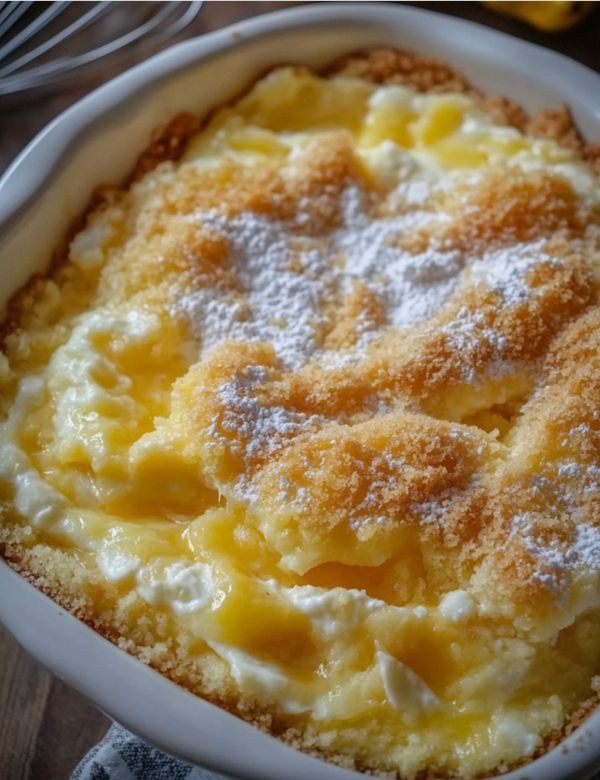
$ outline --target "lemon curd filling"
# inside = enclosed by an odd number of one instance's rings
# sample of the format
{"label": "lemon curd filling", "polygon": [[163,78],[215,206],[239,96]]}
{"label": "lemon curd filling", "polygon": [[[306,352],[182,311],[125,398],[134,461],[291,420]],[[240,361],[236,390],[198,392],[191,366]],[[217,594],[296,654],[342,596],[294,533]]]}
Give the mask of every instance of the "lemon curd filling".
{"label": "lemon curd filling", "polygon": [[304,69],[283,67],[268,74],[237,102],[216,112],[190,140],[181,160],[161,163],[123,191],[111,191],[70,244],[67,260],[48,278],[34,282],[15,302],[0,361],[4,417],[0,427],[0,538],[8,561],[99,630],[173,679],[297,745],[349,766],[412,777],[420,772],[464,778],[499,770],[540,753],[600,687],[600,311],[598,301],[600,183],[576,150],[516,128],[472,92],[420,91],[405,83],[377,83],[349,68],[324,78]]}

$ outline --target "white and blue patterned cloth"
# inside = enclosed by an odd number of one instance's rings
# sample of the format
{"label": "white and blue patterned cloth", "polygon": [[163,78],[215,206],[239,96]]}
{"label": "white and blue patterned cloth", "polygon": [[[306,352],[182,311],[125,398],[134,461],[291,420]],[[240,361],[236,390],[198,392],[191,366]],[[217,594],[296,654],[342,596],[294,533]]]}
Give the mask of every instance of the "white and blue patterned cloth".
{"label": "white and blue patterned cloth", "polygon": [[[87,754],[72,774],[71,780],[236,780],[231,777],[194,767],[182,761],[170,757],[136,737],[115,722],[109,730],[101,742]],[[600,780],[600,773],[595,775],[591,780]]]}
{"label": "white and blue patterned cloth", "polygon": [[170,757],[136,737],[115,722],[109,730],[101,742],[88,753],[77,767],[72,775],[70,780],[234,780],[205,769],[196,768],[182,761]]}

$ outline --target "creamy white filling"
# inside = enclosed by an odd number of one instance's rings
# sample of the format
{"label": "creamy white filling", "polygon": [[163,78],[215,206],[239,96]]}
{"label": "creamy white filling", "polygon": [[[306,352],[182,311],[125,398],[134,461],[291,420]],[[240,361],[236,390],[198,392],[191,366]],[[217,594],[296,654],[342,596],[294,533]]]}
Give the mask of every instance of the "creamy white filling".
{"label": "creamy white filling", "polygon": [[33,467],[25,453],[3,435],[0,439],[0,478],[11,484],[14,490],[14,505],[17,512],[28,520],[33,527],[50,529],[66,514],[68,506],[67,500],[47,483]]}
{"label": "creamy white filling", "polygon": [[493,717],[490,733],[493,744],[501,753],[512,752],[516,756],[531,756],[541,742],[541,736],[527,728],[523,720],[516,715],[502,714]]}
{"label": "creamy white filling", "polygon": [[32,525],[39,528],[50,527],[66,511],[67,503],[65,499],[40,478],[39,474],[34,469],[25,469],[14,476],[13,484],[15,489],[14,504],[18,513],[29,519]]}
{"label": "creamy white filling", "polygon": [[303,702],[291,694],[291,682],[289,676],[275,666],[261,661],[238,649],[221,643],[207,642],[210,647],[222,658],[228,663],[231,675],[245,693],[269,697],[277,700],[279,705],[284,712],[295,714],[307,711],[313,707],[313,703],[309,701]]}
{"label": "creamy white filling", "polygon": [[218,590],[214,580],[210,565],[197,562],[187,566],[180,561],[165,568],[162,574],[158,578],[149,567],[142,567],[137,574],[137,590],[144,600],[155,606],[169,605],[175,612],[181,614],[194,613],[209,606]]}
{"label": "creamy white filling", "polygon": [[112,221],[113,213],[110,208],[102,211],[98,214],[93,215],[85,230],[77,234],[71,243],[69,250],[69,259],[75,264],[87,269],[97,267],[105,261],[105,246],[108,240],[113,235],[114,229]]}
{"label": "creamy white filling", "polygon": [[402,713],[403,718],[408,725],[414,723],[421,714],[435,710],[440,707],[440,701],[423,679],[407,666],[384,651],[378,650],[377,659],[387,699],[393,708]]}
{"label": "creamy white filling", "polygon": [[445,594],[438,605],[438,609],[443,618],[453,623],[457,623],[466,621],[476,613],[476,606],[472,599],[466,591],[462,590],[456,590]]}
{"label": "creamy white filling", "polygon": [[[169,608],[182,617],[192,616],[218,604],[224,595],[210,565],[198,562],[187,565],[177,561],[163,568],[141,564],[137,555],[123,550],[114,537],[92,540],[85,534],[85,518],[73,514],[66,499],[51,488],[35,470],[23,451],[4,437],[0,451],[0,477],[15,485],[15,505],[32,524],[70,540],[80,548],[96,552],[99,568],[111,583],[135,578],[136,589],[142,598],[150,604]],[[276,700],[285,713],[310,712],[315,719],[343,718],[345,709],[338,699],[344,696],[344,685],[330,694],[319,693],[318,686],[300,684],[282,667],[262,661],[238,648],[209,640],[208,644],[229,666],[233,677],[244,693]],[[358,590],[339,588],[327,589],[310,586],[282,587],[275,581],[269,581],[266,585],[288,600],[291,606],[309,616],[316,631],[331,638],[346,637],[361,626],[370,614],[382,609],[393,609],[409,618],[425,618],[429,612],[423,605],[412,608],[393,607]],[[442,704],[424,680],[411,669],[381,649],[376,652],[376,665],[387,700],[410,726],[423,714],[437,710]],[[499,749],[513,751],[514,755],[531,755],[541,740],[531,727],[525,728],[518,718],[498,713],[489,736]],[[438,606],[438,611],[448,622],[459,622],[469,618],[476,606],[465,591],[455,591],[445,595]],[[577,613],[597,604],[596,573],[587,572],[576,603]],[[500,662],[498,670],[484,683],[488,693],[513,690],[521,681],[505,679],[506,668]]]}
{"label": "creamy white filling", "polygon": [[[517,129],[496,123],[490,113],[480,108],[465,96],[452,94],[452,99],[463,111],[463,121],[451,134],[452,138],[463,141],[472,147],[480,142],[492,165],[502,164],[517,167],[524,171],[549,170],[564,176],[579,195],[594,202],[600,202],[600,186],[597,179],[586,164],[552,141],[528,139],[529,147],[516,152],[504,151],[506,144],[524,137]],[[369,100],[371,113],[386,107],[403,112],[408,112],[423,116],[430,107],[440,100],[440,95],[416,93],[409,88],[396,85],[381,87],[374,91]],[[410,150],[407,154],[421,164],[421,170],[437,170],[438,176],[450,179],[463,176],[469,169],[460,170],[460,166],[451,172],[441,171],[437,163],[434,148],[425,147]],[[401,154],[394,156],[387,150],[386,159],[398,166],[407,166]],[[377,152],[369,155],[378,170]]]}
{"label": "creamy white filling", "polygon": [[[298,685],[282,667],[264,662],[234,646],[206,639],[208,645],[228,663],[232,676],[245,694],[277,699],[284,712],[297,713],[310,710],[315,718],[322,719],[339,715],[334,696],[318,694],[308,686]],[[358,590],[338,588],[328,590],[312,586],[281,587],[274,579],[264,584],[289,602],[291,606],[309,616],[316,631],[330,638],[346,636],[358,628],[369,614],[381,609],[390,609],[389,605]],[[165,568],[159,576],[150,566],[138,569],[136,580],[138,593],[148,602],[154,605],[167,605],[180,614],[191,614],[205,609],[214,604],[219,591],[210,565],[197,563],[186,566],[177,562]],[[416,674],[381,650],[377,658],[385,692],[391,705],[402,712],[408,722],[422,712],[437,706],[437,698]],[[415,615],[416,610],[396,607],[396,611],[407,616]],[[120,560],[116,559],[117,575],[120,571]]]}
{"label": "creamy white filling", "polygon": [[97,563],[102,573],[109,582],[120,582],[127,579],[138,572],[141,564],[139,557],[109,545],[102,545],[97,554]]}
{"label": "creamy white filling", "polygon": [[309,616],[316,632],[324,636],[332,637],[350,633],[360,626],[367,615],[388,606],[384,601],[371,598],[363,591],[338,587],[329,590],[312,586],[297,586],[289,588],[283,588],[274,581],[270,581],[270,586],[277,589],[296,609]]}
{"label": "creamy white filling", "polygon": [[122,313],[104,309],[90,312],[80,317],[69,338],[53,355],[48,366],[48,387],[55,400],[54,428],[57,434],[53,447],[59,460],[80,461],[83,453],[98,471],[110,460],[112,455],[111,434],[115,426],[127,425],[137,414],[137,404],[130,395],[133,384],[110,356],[101,354],[95,343],[98,339],[107,338],[111,340],[125,337],[128,344],[134,345],[144,342],[160,329],[160,318],[152,313],[134,310]]}
{"label": "creamy white filling", "polygon": [[358,153],[378,179],[389,191],[393,191],[411,206],[419,206],[426,202],[434,189],[442,189],[450,183],[451,179],[436,167],[427,159],[418,159],[409,151],[386,139],[379,144],[372,147],[358,149]]}

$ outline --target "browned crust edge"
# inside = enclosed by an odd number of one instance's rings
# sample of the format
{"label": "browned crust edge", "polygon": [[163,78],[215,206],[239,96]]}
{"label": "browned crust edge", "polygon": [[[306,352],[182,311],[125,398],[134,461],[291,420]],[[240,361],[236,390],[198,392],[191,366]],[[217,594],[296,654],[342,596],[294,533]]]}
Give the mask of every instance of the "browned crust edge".
{"label": "browned crust edge", "polygon": [[[600,144],[587,143],[579,132],[567,104],[529,116],[522,107],[503,96],[485,97],[459,73],[441,61],[409,52],[386,48],[359,51],[336,60],[320,72],[327,77],[337,75],[360,78],[380,84],[402,84],[423,92],[459,92],[469,95],[496,114],[499,120],[533,136],[550,139],[571,150],[591,167],[600,177]],[[50,275],[67,260],[69,243],[85,225],[90,214],[107,203],[162,162],[179,160],[184,153],[189,139],[208,122],[223,105],[216,107],[201,118],[189,113],[180,113],[165,126],[154,131],[149,145],[139,156],[130,173],[120,185],[100,185],[95,188],[87,206],[72,222],[63,239],[52,255],[48,273],[36,275],[8,301],[6,317],[0,327],[0,345],[16,325],[23,302],[41,281]],[[178,685],[183,683],[171,670],[147,660],[139,647],[124,641],[110,625],[93,617],[90,608],[68,597],[61,583],[52,581],[48,574],[37,573],[22,545],[0,540],[0,557],[27,581],[102,636],[153,668]],[[379,773],[352,761],[348,756],[307,748],[300,732],[277,723],[275,719],[249,706],[193,688],[195,694],[309,755],[375,776]],[[561,729],[549,735],[532,757],[478,776],[481,780],[509,770],[527,766],[532,761],[556,747],[585,722],[590,715],[600,707],[600,689],[573,713]],[[450,776],[430,769],[417,774],[414,780],[449,780]],[[227,104],[233,104],[262,77],[264,72]],[[385,777],[394,777],[387,771]]]}

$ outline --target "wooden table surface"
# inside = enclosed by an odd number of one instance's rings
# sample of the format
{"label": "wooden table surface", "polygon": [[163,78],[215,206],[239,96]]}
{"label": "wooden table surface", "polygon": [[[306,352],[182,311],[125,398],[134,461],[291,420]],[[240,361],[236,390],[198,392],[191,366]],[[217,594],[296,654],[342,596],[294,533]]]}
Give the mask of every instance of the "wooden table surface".
{"label": "wooden table surface", "polygon": [[[25,654],[0,625],[0,780],[65,780],[87,750],[103,736],[110,722],[77,693],[54,677]],[[580,27],[562,33],[548,34],[538,32],[517,21],[495,15],[477,3],[418,2],[409,4],[477,21],[562,52],[600,72],[600,5]],[[0,174],[21,149],[47,122],[99,83],[91,80],[79,85],[74,78],[72,84],[57,93],[27,101],[3,105],[0,101]],[[204,33],[249,16],[298,4],[290,2],[206,2],[187,35]],[[136,54],[132,51],[132,59],[117,70],[122,70],[133,62]]]}

